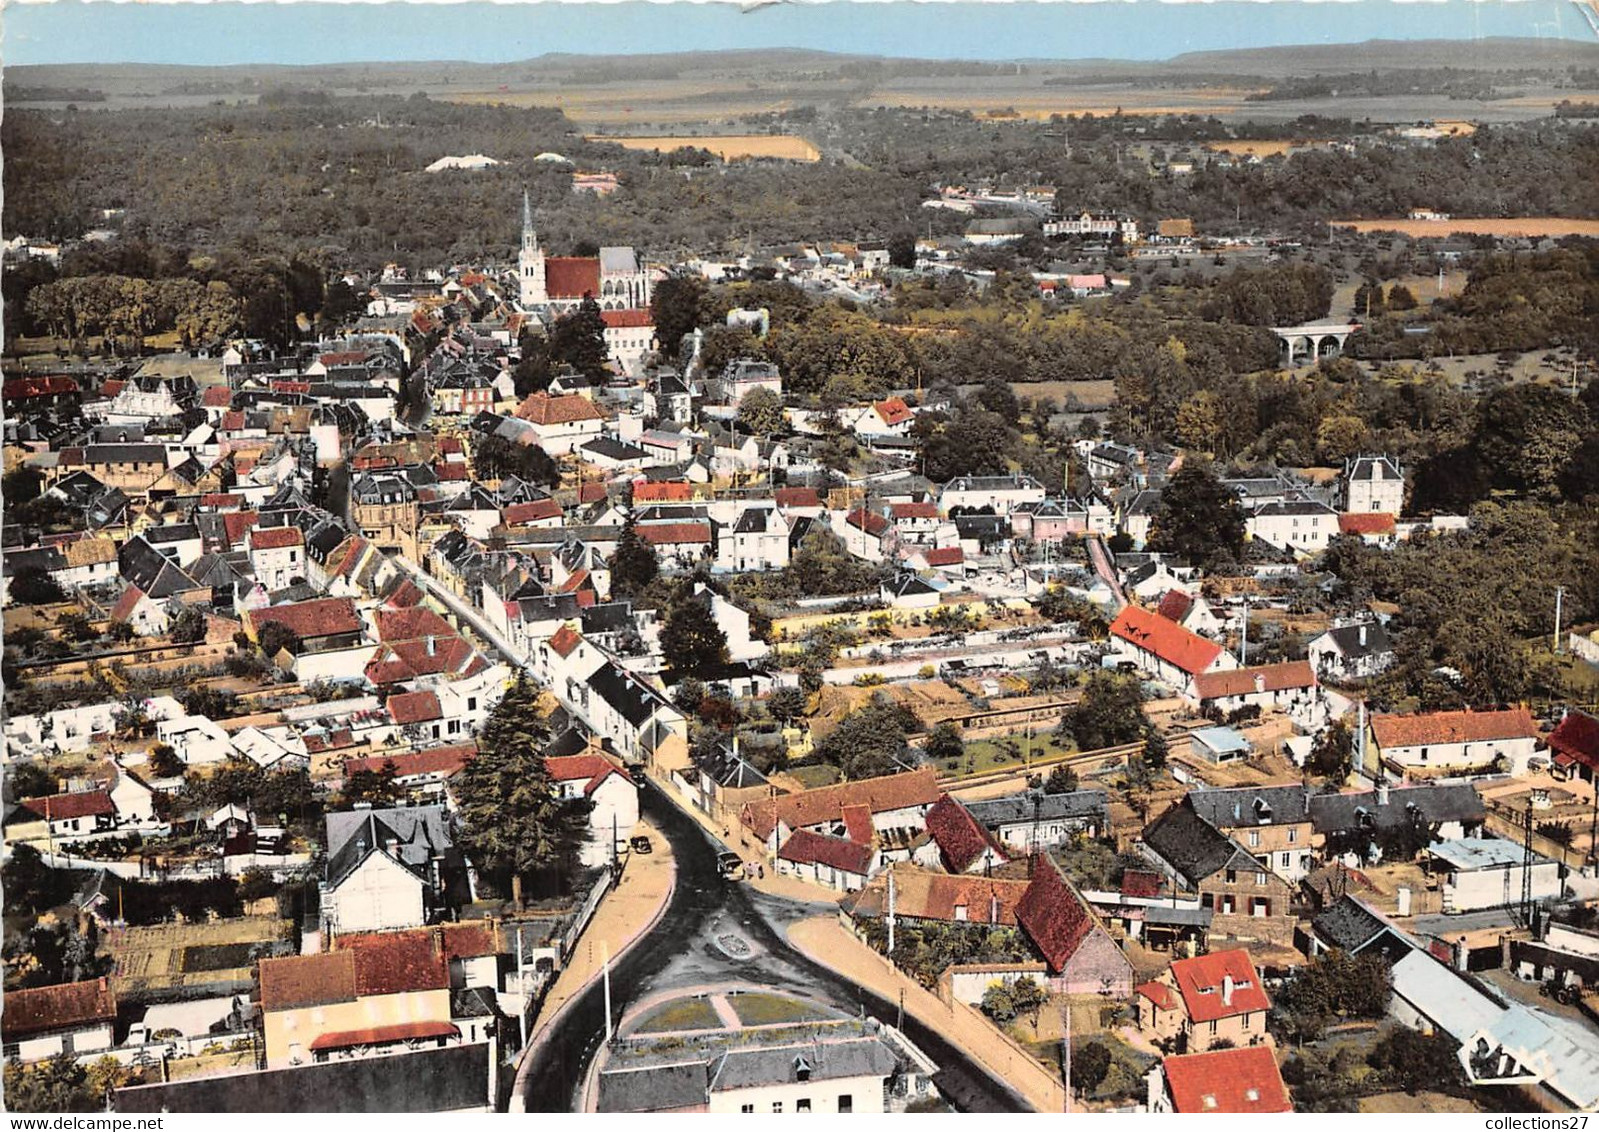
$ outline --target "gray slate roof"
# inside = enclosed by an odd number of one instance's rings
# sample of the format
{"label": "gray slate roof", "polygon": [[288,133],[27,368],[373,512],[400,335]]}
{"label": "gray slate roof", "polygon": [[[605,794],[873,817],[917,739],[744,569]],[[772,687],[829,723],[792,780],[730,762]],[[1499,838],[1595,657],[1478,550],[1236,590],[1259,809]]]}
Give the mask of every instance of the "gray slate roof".
{"label": "gray slate roof", "polygon": [[1144,830],[1143,839],[1146,846],[1182,876],[1192,886],[1228,867],[1256,869],[1259,865],[1237,842],[1219,831],[1186,806],[1179,804],[1170,808]]}
{"label": "gray slate roof", "polygon": [[1466,824],[1481,822],[1486,814],[1481,797],[1469,783],[1421,785],[1387,790],[1387,803],[1380,802],[1379,790],[1350,794],[1325,793],[1311,796],[1310,816],[1315,832],[1327,833],[1353,829],[1361,825],[1368,814],[1374,828],[1393,828],[1409,822],[1413,813],[1426,823],[1457,821]]}
{"label": "gray slate roof", "polygon": [[1301,786],[1277,786],[1230,789],[1196,789],[1187,794],[1187,804],[1205,820],[1218,828],[1233,828],[1249,825],[1293,824],[1310,820],[1308,806],[1309,792]]}
{"label": "gray slate roof", "polygon": [[713,1092],[801,1081],[800,1073],[809,1068],[809,1081],[833,1080],[864,1076],[889,1076],[897,1066],[897,1059],[882,1042],[873,1037],[849,1040],[769,1048],[737,1049],[724,1053],[712,1069],[709,1090]]}
{"label": "gray slate roof", "polygon": [[[1108,795],[1102,790],[1080,790],[1066,793],[1040,795],[1036,816],[1041,821],[1098,817],[1103,820],[1108,815]],[[965,803],[967,809],[978,821],[990,830],[1006,825],[1031,822],[1035,819],[1034,801],[1028,792],[1016,794],[994,799]]]}
{"label": "gray slate roof", "polygon": [[672,1064],[608,1070],[600,1074],[597,1111],[603,1113],[663,1111],[705,1105],[707,1097],[706,1088],[709,1065],[704,1059]]}

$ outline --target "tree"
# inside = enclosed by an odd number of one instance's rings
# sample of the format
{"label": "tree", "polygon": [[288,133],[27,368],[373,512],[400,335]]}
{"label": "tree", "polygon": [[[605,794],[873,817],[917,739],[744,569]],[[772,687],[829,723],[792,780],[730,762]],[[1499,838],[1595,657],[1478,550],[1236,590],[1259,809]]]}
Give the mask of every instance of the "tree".
{"label": "tree", "polygon": [[1423,1091],[1438,1091],[1461,1095],[1469,1086],[1458,1057],[1459,1042],[1446,1033],[1423,1034],[1407,1027],[1398,1027],[1377,1043],[1367,1058],[1368,1065],[1377,1070],[1386,1085],[1400,1089],[1413,1096]]}
{"label": "tree", "polygon": [[1134,742],[1146,733],[1149,725],[1142,708],[1142,689],[1137,679],[1100,671],[1091,675],[1080,699],[1067,714],[1064,719],[1079,748],[1086,751]]}
{"label": "tree", "polygon": [[1208,570],[1242,559],[1245,531],[1244,517],[1237,497],[1221,484],[1212,466],[1199,462],[1186,462],[1164,490],[1152,521],[1148,545],[1150,549],[1183,557]]}
{"label": "tree", "polygon": [[1389,309],[1395,311],[1405,311],[1414,310],[1419,304],[1414,294],[1406,285],[1396,283],[1388,291],[1386,302]]}
{"label": "tree", "polygon": [[362,803],[378,808],[393,806],[403,800],[404,792],[396,782],[397,770],[395,763],[389,759],[377,770],[361,768],[346,776],[341,795],[341,808],[351,809]]}
{"label": "tree", "polygon": [[821,761],[840,768],[848,779],[861,779],[894,773],[905,768],[903,758],[907,734],[921,729],[921,722],[912,709],[878,692],[870,701],[843,717],[835,728],[816,745]]}
{"label": "tree", "polygon": [[[74,887],[72,873],[46,866],[39,851],[28,843],[20,842],[13,846],[9,859],[0,868],[0,875],[8,905],[29,913],[38,913],[57,906],[69,899]],[[36,796],[32,791],[25,793],[19,790],[16,797]],[[52,780],[46,793],[55,788]]]}
{"label": "tree", "polygon": [[177,755],[173,747],[167,744],[158,744],[151,749],[148,759],[149,772],[157,779],[177,778],[184,773],[185,765]]}
{"label": "tree", "polygon": [[57,603],[65,599],[66,594],[50,573],[40,567],[25,566],[18,569],[11,580],[8,592],[11,601],[17,604],[28,605]]}
{"label": "tree", "polygon": [[1043,789],[1046,794],[1062,794],[1074,792],[1080,787],[1079,775],[1069,766],[1063,763],[1053,767],[1043,784]]}
{"label": "tree", "polygon": [[804,537],[792,556],[786,575],[800,594],[821,596],[860,592],[870,587],[875,581],[874,572],[851,555],[837,536],[824,527],[817,527]]}
{"label": "tree", "polygon": [[698,275],[681,274],[671,276],[656,283],[651,292],[651,311],[661,352],[668,360],[678,356],[683,338],[707,321],[710,316],[709,288],[705,279]]}
{"label": "tree", "polygon": [[557,319],[549,333],[549,353],[552,361],[572,366],[576,371],[592,380],[597,380],[605,376],[608,357],[604,337],[605,325],[599,305],[591,296],[586,296],[577,309]]}
{"label": "tree", "polygon": [[888,239],[886,246],[890,265],[897,268],[914,269],[916,265],[916,234],[909,230],[901,230]]}
{"label": "tree", "polygon": [[1212,452],[1216,450],[1222,431],[1222,420],[1219,399],[1216,394],[1208,390],[1200,390],[1183,402],[1177,413],[1176,428],[1178,438],[1186,447]]}
{"label": "tree", "polygon": [[523,398],[547,389],[553,380],[555,369],[551,356],[549,340],[544,336],[525,329],[519,339],[519,360],[512,372],[513,387],[516,395]]}
{"label": "tree", "polygon": [[690,677],[682,680],[674,688],[672,698],[674,705],[688,715],[694,715],[698,713],[706,697],[707,691],[705,684],[700,680]]}
{"label": "tree", "polygon": [[1473,446],[1497,486],[1543,494],[1553,493],[1562,470],[1581,443],[1589,421],[1583,403],[1550,386],[1526,383],[1507,386],[1490,393],[1481,404]]}
{"label": "tree", "polygon": [[748,392],[740,399],[737,412],[737,423],[743,431],[759,436],[767,436],[784,431],[785,425],[782,397],[774,391],[765,387],[759,387]]}
{"label": "tree", "polygon": [[269,621],[258,630],[257,642],[263,656],[272,661],[284,650],[297,655],[302,643],[301,639],[297,632],[284,623],[277,621]]}
{"label": "tree", "polygon": [[612,592],[619,597],[632,597],[640,594],[659,574],[659,560],[655,550],[639,537],[634,517],[630,514],[625,522],[610,560]]}
{"label": "tree", "polygon": [[1169,745],[1164,735],[1156,728],[1150,726],[1141,753],[1143,763],[1149,770],[1159,770],[1165,766],[1169,755]]}
{"label": "tree", "polygon": [[71,1054],[63,1053],[41,1062],[26,1065],[14,1060],[7,1063],[4,1070],[4,1090],[6,1107],[13,1112],[64,1113],[90,1113],[102,1110],[105,1102],[103,1095],[97,1095],[87,1086],[87,1072]]}
{"label": "tree", "polygon": [[773,717],[786,724],[791,723],[805,714],[808,706],[808,697],[802,689],[796,686],[785,685],[776,688],[768,695],[767,708]]}
{"label": "tree", "polygon": [[169,636],[175,643],[192,644],[201,640],[206,636],[207,625],[205,615],[196,607],[184,604],[172,619],[169,628]]}
{"label": "tree", "polygon": [[660,634],[661,654],[672,672],[682,674],[703,671],[728,663],[727,638],[713,616],[709,594],[684,593],[671,604]]}
{"label": "tree", "polygon": [[541,446],[532,443],[524,444],[491,434],[474,444],[472,454],[474,473],[478,479],[501,479],[511,475],[533,484],[554,487],[560,483],[560,468]]}
{"label": "tree", "polygon": [[1274,1029],[1297,1041],[1318,1040],[1332,1022],[1341,1018],[1380,1018],[1386,1013],[1392,990],[1390,965],[1387,960],[1375,952],[1359,955],[1333,949],[1301,969],[1274,997],[1271,1022]]}
{"label": "tree", "polygon": [[538,709],[538,692],[522,672],[493,709],[481,732],[478,750],[455,779],[463,846],[479,869],[509,878],[513,902],[522,907],[524,877],[552,870],[562,872],[578,851],[587,834],[587,814],[593,803],[586,800],[564,801],[558,797],[542,753],[549,738],[548,721]]}
{"label": "tree", "polygon": [[1018,1014],[1011,992],[1010,985],[1004,982],[995,982],[985,989],[980,1002],[980,1009],[996,1023],[1003,1026],[1015,1020]]}
{"label": "tree", "polygon": [[1074,1048],[1072,1052],[1071,1075],[1073,1086],[1084,1093],[1093,1093],[1105,1080],[1111,1067],[1112,1059],[1109,1049],[1100,1041],[1092,1040],[1087,1042],[1080,1048]]}
{"label": "tree", "polygon": [[1024,976],[1011,983],[1010,988],[1011,1003],[1018,1016],[1029,1016],[1033,1024],[1037,1026],[1039,1013],[1048,1000],[1047,991],[1039,982],[1030,976]]}
{"label": "tree", "polygon": [[936,725],[924,745],[923,752],[929,761],[939,762],[958,760],[963,755],[965,746],[959,729],[951,723],[946,722]]}
{"label": "tree", "polygon": [[1331,779],[1335,782],[1342,782],[1352,769],[1354,742],[1350,727],[1343,721],[1339,719],[1323,730],[1317,737],[1307,758],[1306,766],[1313,774]]}

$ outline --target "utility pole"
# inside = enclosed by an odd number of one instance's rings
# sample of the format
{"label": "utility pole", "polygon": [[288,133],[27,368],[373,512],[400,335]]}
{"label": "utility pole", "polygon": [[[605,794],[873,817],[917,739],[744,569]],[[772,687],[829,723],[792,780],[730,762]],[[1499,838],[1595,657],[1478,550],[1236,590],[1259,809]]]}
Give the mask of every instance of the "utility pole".
{"label": "utility pole", "polygon": [[1069,1004],[1062,1004],[1061,1011],[1063,1028],[1062,1049],[1062,1058],[1065,1092],[1065,1112],[1071,1112],[1071,1059],[1072,1055],[1071,1046],[1071,1020]]}
{"label": "utility pole", "polygon": [[1243,606],[1240,649],[1240,668],[1247,667],[1247,634],[1249,622],[1249,600],[1246,595],[1243,600]]}
{"label": "utility pole", "polygon": [[1561,627],[1563,600],[1563,586],[1557,586],[1553,642],[1553,652],[1558,655],[1561,651]]}
{"label": "utility pole", "polygon": [[890,960],[895,949],[896,917],[896,893],[893,868],[888,868],[888,913],[887,917],[888,939],[888,951]]}

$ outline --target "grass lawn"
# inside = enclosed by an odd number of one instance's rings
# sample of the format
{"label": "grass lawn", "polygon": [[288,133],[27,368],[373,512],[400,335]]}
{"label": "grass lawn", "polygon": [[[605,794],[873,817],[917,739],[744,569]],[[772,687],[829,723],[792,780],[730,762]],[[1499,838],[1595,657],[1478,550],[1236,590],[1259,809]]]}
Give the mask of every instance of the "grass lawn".
{"label": "grass lawn", "polygon": [[767,1025],[821,1020],[829,1016],[826,1012],[809,1003],[779,995],[758,992],[728,995],[727,1000],[743,1024],[747,1026]]}
{"label": "grass lawn", "polygon": [[[1057,757],[1070,753],[1076,749],[1073,745],[1060,743],[1049,731],[1034,732],[1029,743],[1026,733],[1018,733],[997,739],[983,739],[966,742],[964,754],[960,758],[939,760],[934,764],[944,774],[979,774],[998,769],[1023,766],[1024,761],[1035,762],[1040,759]],[[1018,751],[1029,755],[1026,760],[1010,749],[1012,743]]]}
{"label": "grass lawn", "polygon": [[685,998],[671,1001],[656,1008],[645,1017],[636,1029],[640,1033],[660,1033],[687,1030],[707,1030],[720,1028],[722,1023],[715,1009],[707,1000],[698,998]]}
{"label": "grass lawn", "polygon": [[786,772],[801,783],[808,789],[814,789],[831,785],[839,781],[841,776],[838,768],[827,764],[816,764],[789,768]]}

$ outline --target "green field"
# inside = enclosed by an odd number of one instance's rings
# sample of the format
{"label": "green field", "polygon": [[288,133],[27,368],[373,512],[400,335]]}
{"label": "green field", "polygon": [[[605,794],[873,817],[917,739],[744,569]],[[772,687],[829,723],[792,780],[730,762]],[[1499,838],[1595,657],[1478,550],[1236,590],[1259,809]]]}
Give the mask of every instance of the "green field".
{"label": "green field", "polygon": [[[934,764],[941,773],[949,775],[983,774],[990,771],[1020,767],[1047,758],[1056,758],[1077,750],[1073,744],[1061,743],[1049,731],[1032,733],[1030,740],[1025,733],[1018,733],[996,739],[980,739],[967,742],[962,758],[937,760]],[[1015,744],[1016,751],[1011,750],[1007,744]]]}
{"label": "green field", "polygon": [[743,1025],[752,1026],[779,1024],[821,1020],[828,1017],[827,1012],[812,1004],[784,996],[759,992],[727,995],[727,999]]}
{"label": "green field", "polygon": [[637,1033],[662,1033],[689,1030],[709,1030],[721,1028],[722,1022],[715,1009],[708,1001],[702,998],[687,998],[670,1001],[652,1010],[637,1027]]}

